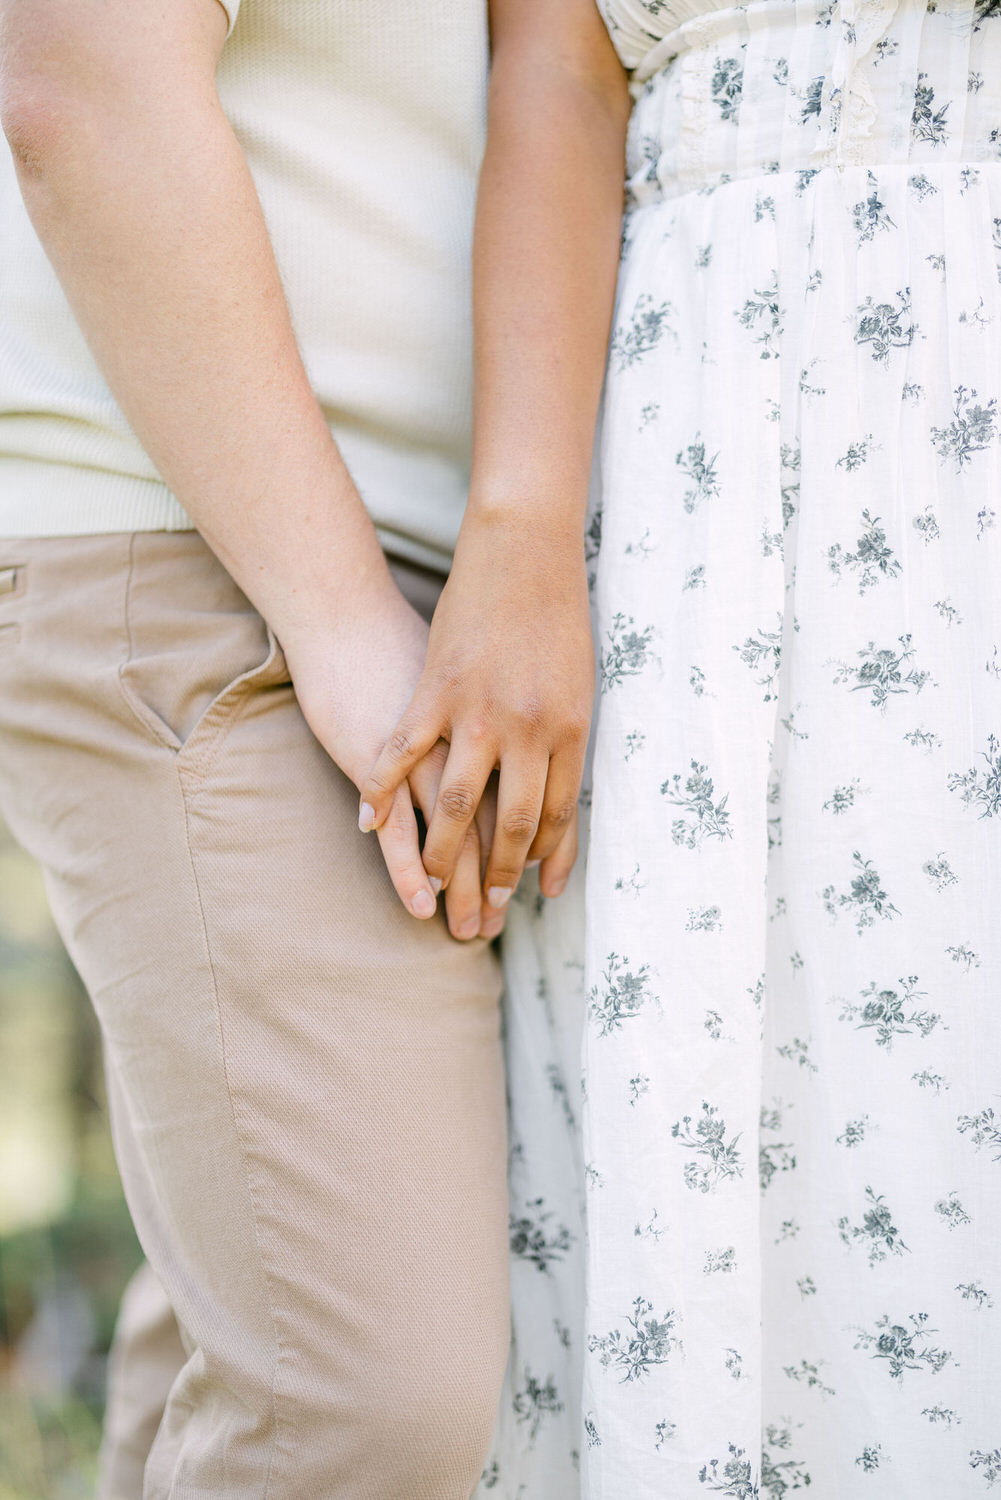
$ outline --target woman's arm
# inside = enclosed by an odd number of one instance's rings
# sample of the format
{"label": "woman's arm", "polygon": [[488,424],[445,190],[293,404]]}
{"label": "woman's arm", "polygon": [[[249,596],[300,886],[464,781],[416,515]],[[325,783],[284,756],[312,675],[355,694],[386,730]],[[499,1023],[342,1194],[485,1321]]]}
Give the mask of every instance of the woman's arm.
{"label": "woman's arm", "polygon": [[[303,709],[320,742],[356,784],[366,774],[414,689],[423,665],[427,629],[393,585],[373,527],[305,375],[254,183],[215,91],[215,70],[226,33],[226,15],[213,0],[0,0],[1,111],[28,210],[85,335],[124,412],[163,478],[282,642]],[[414,915],[430,916],[435,899],[421,861],[409,790],[401,787],[381,834],[386,861],[401,897]],[[479,870],[473,857],[465,918],[479,915]]]}
{"label": "woman's arm", "polygon": [[403,776],[440,736],[452,743],[423,854],[430,875],[446,880],[488,775],[500,765],[498,821],[485,881],[484,932],[490,933],[527,857],[543,860],[542,890],[554,896],[563,888],[575,855],[575,811],[590,716],[594,672],[583,547],[584,518],[595,422],[613,302],[620,235],[628,97],[626,79],[592,0],[491,0],[492,62],[488,140],[478,198],[474,270],[476,369],[474,462],[471,492],[454,565],[432,626],[427,662],[418,691],[361,792],[380,823]]}

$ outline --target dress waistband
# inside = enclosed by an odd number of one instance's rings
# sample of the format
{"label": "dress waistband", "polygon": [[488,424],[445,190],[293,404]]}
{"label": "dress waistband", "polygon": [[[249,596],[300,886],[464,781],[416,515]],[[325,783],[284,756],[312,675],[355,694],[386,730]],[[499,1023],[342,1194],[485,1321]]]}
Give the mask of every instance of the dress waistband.
{"label": "dress waistband", "polygon": [[633,74],[635,105],[628,148],[631,199],[638,203],[747,176],[894,163],[919,168],[953,162],[1001,164],[1001,4],[996,0],[873,0],[753,0],[750,4],[694,15],[653,45]]}

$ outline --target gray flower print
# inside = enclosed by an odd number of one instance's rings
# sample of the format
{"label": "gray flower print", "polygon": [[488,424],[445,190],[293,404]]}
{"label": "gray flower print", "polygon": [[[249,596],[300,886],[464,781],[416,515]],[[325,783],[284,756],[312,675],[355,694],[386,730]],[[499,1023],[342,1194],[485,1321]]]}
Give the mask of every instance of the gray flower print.
{"label": "gray flower print", "polygon": [[836,467],[841,468],[848,472],[854,472],[866,463],[874,446],[880,446],[874,444],[874,436],[870,433],[850,444],[844,455],[837,460]]}
{"label": "gray flower print", "polygon": [[934,1206],[934,1210],[943,1220],[951,1231],[972,1224],[972,1219],[963,1206],[956,1192],[952,1191],[948,1196],[937,1201]]}
{"label": "gray flower print", "polygon": [[986,768],[974,766],[963,772],[951,773],[948,778],[948,787],[950,791],[958,793],[964,805],[978,810],[978,816],[982,819],[996,816],[1001,810],[1001,746],[995,734],[988,737],[986,750],[980,753]]}
{"label": "gray flower print", "polygon": [[517,1420],[528,1425],[530,1438],[534,1441],[546,1416],[558,1414],[564,1408],[552,1377],[540,1384],[527,1367],[524,1372],[525,1383],[513,1395],[512,1406]]}
{"label": "gray flower print", "polygon": [[857,324],[854,342],[859,345],[869,345],[873,361],[887,365],[891,351],[910,347],[920,330],[911,317],[911,293],[908,287],[896,292],[897,306],[890,303],[874,303],[871,294],[856,310]]}
{"label": "gray flower print", "polygon": [[759,686],[765,688],[763,701],[767,703],[777,697],[777,681],[781,656],[782,629],[780,616],[777,629],[770,631],[760,628],[752,635],[748,636],[742,645],[734,645],[733,649],[748,668],[761,674],[756,679]]}
{"label": "gray flower print", "polygon": [[831,570],[839,578],[844,570],[855,574],[860,595],[884,579],[899,577],[903,567],[888,544],[880,516],[872,516],[869,509],[861,511],[860,531],[853,552],[836,543],[828,549],[828,563]]}
{"label": "gray flower print", "polygon": [[926,1416],[930,1425],[944,1425],[948,1427],[959,1424],[962,1420],[954,1410],[938,1406],[922,1408],[921,1415]]}
{"label": "gray flower print", "polygon": [[553,1264],[564,1260],[573,1242],[573,1236],[569,1228],[562,1224],[551,1225],[554,1213],[544,1211],[544,1198],[538,1198],[526,1204],[521,1215],[511,1214],[509,1223],[510,1247],[513,1255],[535,1266],[538,1270],[549,1273]]}
{"label": "gray flower print", "polygon": [[937,146],[944,144],[948,137],[946,118],[949,110],[949,101],[935,109],[935,91],[927,82],[928,74],[920,73],[915,91],[914,104],[912,116],[912,136],[914,140]]}
{"label": "gray flower print", "polygon": [[796,511],[800,492],[801,448],[790,444],[782,444],[780,451],[780,461],[782,470],[781,491],[783,527],[787,528]]}
{"label": "gray flower print", "polygon": [[720,1494],[732,1500],[758,1500],[759,1493],[751,1461],[746,1455],[746,1451],[730,1443],[729,1456],[721,1462],[714,1458],[700,1469],[699,1480],[710,1492]]}
{"label": "gray flower print", "polygon": [[649,294],[643,294],[638,297],[629,321],[617,329],[611,342],[610,352],[620,371],[634,366],[655,349],[666,334],[673,334],[669,321],[674,314],[675,309],[669,301],[655,302]]}
{"label": "gray flower print", "polygon": [[855,916],[857,929],[860,934],[866,929],[873,926],[877,918],[886,920],[900,914],[882,887],[881,879],[871,860],[864,859],[859,851],[853,851],[853,862],[856,872],[847,891],[838,893],[834,886],[826,887],[822,894],[826,911],[835,918],[839,910],[849,912]]}
{"label": "gray flower print", "polygon": [[924,173],[912,175],[908,180],[908,186],[917,198],[921,201],[938,193],[938,189],[928,178]]}
{"label": "gray flower print", "polygon": [[835,787],[830,798],[822,804],[823,810],[831,812],[835,816],[844,814],[855,806],[856,798],[863,794],[860,778],[856,777],[851,782],[844,785]]}
{"label": "gray flower print", "polygon": [[859,246],[874,239],[878,232],[891,230],[896,227],[879,196],[877,179],[871,171],[867,174],[869,190],[868,197],[856,203],[852,212]]}
{"label": "gray flower print", "polygon": [[963,1114],[957,1118],[957,1130],[962,1135],[968,1135],[976,1150],[986,1147],[994,1162],[1001,1162],[1001,1119],[996,1118],[994,1108],[987,1107],[974,1115]]}
{"label": "gray flower print", "polygon": [[742,90],[742,65],[737,58],[717,59],[710,84],[712,97],[718,106],[723,120],[736,122],[739,112]]}
{"label": "gray flower print", "polygon": [[705,443],[698,432],[689,446],[677,454],[676,463],[690,481],[683,500],[683,507],[686,513],[693,513],[702,500],[715,499],[719,494],[719,483],[715,470],[719,454],[708,456]]}
{"label": "gray flower print", "polygon": [[798,1365],[785,1366],[782,1371],[789,1379],[804,1385],[806,1388],[818,1390],[823,1397],[836,1394],[834,1388],[827,1385],[821,1377],[819,1364],[802,1358]]}
{"label": "gray flower print", "polygon": [[989,1309],[993,1307],[993,1301],[986,1289],[977,1283],[958,1283],[955,1290],[959,1292],[963,1300],[970,1301],[979,1309]]}
{"label": "gray flower print", "polygon": [[694,849],[708,839],[727,839],[733,836],[727,804],[728,794],[717,800],[713,779],[707,774],[708,766],[693,760],[691,764],[691,773],[684,780],[679,772],[662,783],[661,793],[671,803],[683,809],[683,815],[672,823],[672,842]]}
{"label": "gray flower print", "polygon": [[858,1146],[866,1139],[869,1122],[869,1117],[865,1115],[857,1119],[847,1121],[842,1133],[836,1137],[837,1142],[847,1149],[851,1149]]}
{"label": "gray flower print", "polygon": [[812,118],[819,118],[821,114],[824,82],[824,78],[821,74],[810,81],[803,95],[803,104],[801,112],[801,122],[805,123]]}
{"label": "gray flower print", "polygon": [[762,1191],[767,1190],[776,1174],[787,1172],[796,1169],[796,1157],[790,1143],[767,1142],[759,1145],[759,1178]]}
{"label": "gray flower print", "polygon": [[932,731],[922,726],[919,726],[903,734],[904,741],[915,747],[921,748],[929,752],[941,747],[943,742],[939,736]]}
{"label": "gray flower print", "polygon": [[872,1266],[882,1262],[892,1255],[900,1256],[909,1250],[894,1222],[892,1214],[882,1195],[877,1195],[871,1187],[865,1187],[865,1204],[860,1223],[853,1225],[848,1216],[842,1216],[838,1224],[841,1239],[847,1245],[861,1243],[867,1251],[868,1264]]}
{"label": "gray flower print", "polygon": [[743,1176],[743,1166],[738,1148],[739,1134],[727,1140],[726,1124],[716,1107],[704,1101],[701,1113],[693,1130],[691,1116],[686,1116],[672,1126],[671,1135],[685,1148],[694,1153],[697,1160],[686,1162],[684,1169],[684,1181],[689,1188],[704,1193],[715,1190],[722,1182]]}
{"label": "gray flower print", "polygon": [[834,679],[836,685],[852,681],[852,691],[863,691],[871,693],[871,705],[884,712],[891,697],[912,691],[917,694],[931,679],[930,672],[912,667],[905,669],[916,653],[911,644],[911,634],[898,637],[899,648],[877,648],[873,640],[857,652],[861,665],[857,666],[842,662],[834,664],[839,668]]}
{"label": "gray flower print", "polygon": [[969,1460],[971,1470],[980,1470],[988,1488],[992,1488],[996,1485],[1001,1485],[1001,1446],[990,1451],[976,1450],[970,1450]]}
{"label": "gray flower print", "polygon": [[861,993],[861,1004],[845,1003],[840,1019],[857,1021],[856,1030],[873,1029],[876,1044],[890,1053],[894,1037],[917,1034],[926,1038],[942,1021],[942,1016],[937,1013],[922,1009],[915,1004],[926,997],[917,989],[918,976],[912,975],[899,980],[900,990],[886,988],[878,989],[874,980]]}
{"label": "gray flower print", "polygon": [[742,308],[738,309],[735,314],[741,326],[757,335],[754,342],[761,345],[761,359],[768,359],[777,355],[777,344],[783,330],[781,324],[782,315],[779,307],[777,273],[773,272],[769,286],[763,290],[755,290],[752,296],[746,299]]}
{"label": "gray flower print", "polygon": [[722,916],[720,906],[713,905],[702,907],[692,907],[688,908],[685,930],[692,932],[702,931],[711,932],[722,930]]}
{"label": "gray flower print", "polygon": [[623,1383],[642,1380],[656,1367],[665,1364],[673,1353],[682,1346],[676,1332],[677,1315],[672,1308],[659,1317],[652,1316],[654,1305],[643,1297],[636,1297],[631,1313],[626,1319],[626,1333],[617,1328],[602,1336],[592,1335],[588,1338],[588,1351],[597,1355],[602,1366],[616,1370]]}
{"label": "gray flower print", "polygon": [[921,535],[926,546],[940,537],[940,529],[931,505],[927,505],[921,513],[913,518],[912,525]]}
{"label": "gray flower print", "polygon": [[646,964],[634,969],[629,966],[629,960],[613,953],[608,956],[603,973],[603,984],[593,986],[588,995],[588,1012],[591,1019],[598,1023],[598,1036],[604,1037],[620,1030],[624,1022],[635,1017],[645,1005],[655,999],[649,988],[650,969]]}
{"label": "gray flower print", "polygon": [[761,1475],[761,1490],[772,1500],[783,1500],[789,1492],[810,1486],[812,1482],[810,1473],[802,1461],[781,1456],[791,1450],[793,1438],[789,1425],[770,1424],[765,1427]]}
{"label": "gray flower print", "polygon": [[937,1330],[927,1327],[928,1313],[910,1314],[906,1323],[891,1323],[889,1315],[885,1314],[877,1320],[872,1331],[860,1330],[854,1348],[869,1350],[872,1360],[885,1361],[890,1378],[901,1382],[905,1373],[923,1371],[937,1374],[952,1361],[952,1353],[931,1342],[932,1336]]}
{"label": "gray flower print", "polygon": [[950,1086],[942,1076],[929,1070],[921,1070],[912,1074],[910,1079],[923,1089],[931,1089],[936,1094],[940,1093],[943,1087],[947,1090]]}
{"label": "gray flower print", "polygon": [[997,399],[993,398],[986,403],[979,402],[976,390],[960,385],[955,390],[955,402],[952,422],[946,427],[931,428],[931,441],[941,459],[955,458],[957,471],[971,462],[974,454],[986,450],[997,437]]}
{"label": "gray flower print", "polygon": [[654,627],[648,626],[641,631],[635,630],[633,618],[620,613],[615,615],[606,634],[606,644],[600,654],[600,672],[602,688],[606,689],[620,684],[628,677],[637,676],[647,665],[650,659],[650,648],[654,634]]}
{"label": "gray flower print", "polygon": [[944,854],[940,851],[935,857],[924,862],[922,866],[922,871],[929,879],[938,892],[943,892],[951,886],[958,883],[958,878],[952,869]]}

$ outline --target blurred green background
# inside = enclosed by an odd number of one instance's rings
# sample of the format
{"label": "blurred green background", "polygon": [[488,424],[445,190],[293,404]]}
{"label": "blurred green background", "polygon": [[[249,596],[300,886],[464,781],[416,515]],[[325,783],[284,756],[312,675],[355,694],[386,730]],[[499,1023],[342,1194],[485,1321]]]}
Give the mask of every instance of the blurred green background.
{"label": "blurred green background", "polygon": [[89,1004],[51,922],[39,870],[0,826],[0,1500],[75,1500],[92,1495],[102,1412],[105,1365],[119,1296],[140,1255],[125,1207],[110,1145],[97,1029]]}

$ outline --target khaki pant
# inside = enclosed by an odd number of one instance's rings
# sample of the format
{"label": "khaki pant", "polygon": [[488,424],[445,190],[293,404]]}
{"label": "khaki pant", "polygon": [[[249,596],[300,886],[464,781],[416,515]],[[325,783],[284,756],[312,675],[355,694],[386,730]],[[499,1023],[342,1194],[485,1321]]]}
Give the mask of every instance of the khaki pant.
{"label": "khaki pant", "polygon": [[440,918],[421,925],[395,899],[376,844],[356,832],[357,793],[312,738],[298,709],[279,645],[196,533],[158,533],[0,543],[0,806],[15,835],[44,867],[54,915],[103,1025],[116,1151],[140,1241],[175,1314],[184,1352],[146,1468],[145,1499],[466,1500],[477,1481],[490,1436],[508,1345],[504,1107],[496,961],[486,944],[453,942]]}

